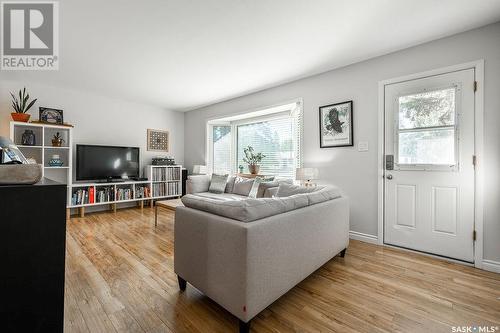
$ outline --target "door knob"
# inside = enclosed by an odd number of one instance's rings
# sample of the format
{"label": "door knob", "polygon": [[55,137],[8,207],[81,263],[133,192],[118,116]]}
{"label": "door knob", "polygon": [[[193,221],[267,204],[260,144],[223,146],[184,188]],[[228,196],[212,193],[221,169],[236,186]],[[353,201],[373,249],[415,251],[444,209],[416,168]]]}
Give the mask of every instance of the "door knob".
{"label": "door knob", "polygon": [[385,177],[389,180],[392,180],[393,176],[390,174],[389,174]]}

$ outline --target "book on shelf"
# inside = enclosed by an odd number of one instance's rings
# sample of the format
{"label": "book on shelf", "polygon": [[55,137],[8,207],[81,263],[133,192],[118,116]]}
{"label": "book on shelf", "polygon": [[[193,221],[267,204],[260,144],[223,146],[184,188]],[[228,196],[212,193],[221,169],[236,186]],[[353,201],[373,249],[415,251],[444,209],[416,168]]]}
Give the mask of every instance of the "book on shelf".
{"label": "book on shelf", "polygon": [[117,201],[129,200],[133,199],[133,192],[132,188],[117,188],[115,197]]}
{"label": "book on shelf", "polygon": [[88,187],[84,188],[79,188],[73,191],[71,201],[72,205],[81,205],[86,204],[93,203],[93,200],[91,203],[89,194],[92,189],[93,191],[93,187]]}
{"label": "book on shelf", "polygon": [[95,202],[98,203],[114,201],[114,190],[113,186],[109,186],[107,187],[98,187],[96,190],[96,198]]}
{"label": "book on shelf", "polygon": [[146,185],[136,185],[136,198],[148,198],[151,196],[149,187]]}

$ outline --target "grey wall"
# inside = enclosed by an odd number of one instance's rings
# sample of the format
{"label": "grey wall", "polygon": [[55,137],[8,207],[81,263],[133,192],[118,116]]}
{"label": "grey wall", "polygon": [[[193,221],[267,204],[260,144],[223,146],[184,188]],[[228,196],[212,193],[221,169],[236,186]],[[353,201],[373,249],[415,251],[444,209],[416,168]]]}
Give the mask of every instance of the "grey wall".
{"label": "grey wall", "polygon": [[[499,129],[500,125],[500,23],[488,26],[418,46],[284,85],[189,112],[185,116],[185,164],[189,169],[195,164],[205,164],[205,136],[207,119],[223,115],[227,115],[266,106],[301,97],[304,102],[304,166],[319,168],[322,183],[332,183],[342,187],[351,199],[351,230],[372,235],[377,235],[377,146],[378,82],[382,80],[481,59],[485,59],[485,115],[484,142],[485,154],[483,164],[485,171],[484,243],[484,258],[500,262],[500,183],[499,179],[500,139]],[[318,106],[352,99],[354,103],[354,125],[355,145],[360,141],[369,141],[369,152],[358,152],[356,148],[341,148],[319,149]]]}
{"label": "grey wall", "polygon": [[16,92],[25,85],[31,96],[39,99],[29,112],[33,119],[38,119],[38,107],[43,106],[64,109],[64,121],[74,125],[73,138],[74,143],[101,144],[131,146],[138,146],[141,150],[142,166],[152,163],[150,158],[160,154],[153,152],[147,152],[146,147],[147,128],[170,130],[170,155],[174,157],[179,164],[183,164],[184,154],[184,114],[180,112],[169,111],[159,107],[135,103],[101,96],[86,92],[59,88],[27,82],[20,82],[0,80],[0,135],[9,137],[9,127],[11,107],[11,98],[9,92]]}

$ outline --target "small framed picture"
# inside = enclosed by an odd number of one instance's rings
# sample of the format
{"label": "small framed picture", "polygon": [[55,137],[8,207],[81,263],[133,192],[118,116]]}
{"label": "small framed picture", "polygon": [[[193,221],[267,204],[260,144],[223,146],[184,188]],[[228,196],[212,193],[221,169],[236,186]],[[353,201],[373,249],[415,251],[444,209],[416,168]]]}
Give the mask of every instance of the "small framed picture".
{"label": "small framed picture", "polygon": [[319,107],[320,144],[320,148],[338,147],[353,146],[353,100],[344,102],[327,105]]}
{"label": "small framed picture", "polygon": [[56,109],[43,107],[39,107],[39,121],[42,122],[53,124],[58,124],[62,125],[63,123],[63,110]]}
{"label": "small framed picture", "polygon": [[147,150],[150,151],[157,151],[168,152],[169,150],[169,132],[167,131],[151,129],[147,129]]}

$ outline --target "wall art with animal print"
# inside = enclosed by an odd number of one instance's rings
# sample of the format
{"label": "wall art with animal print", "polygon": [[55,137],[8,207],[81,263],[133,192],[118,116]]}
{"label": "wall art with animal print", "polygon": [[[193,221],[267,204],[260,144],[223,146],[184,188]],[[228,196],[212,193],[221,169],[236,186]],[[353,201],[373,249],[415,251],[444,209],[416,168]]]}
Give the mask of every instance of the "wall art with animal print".
{"label": "wall art with animal print", "polygon": [[353,146],[353,100],[344,102],[327,105],[319,107],[320,139],[320,148]]}

